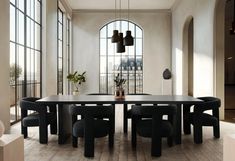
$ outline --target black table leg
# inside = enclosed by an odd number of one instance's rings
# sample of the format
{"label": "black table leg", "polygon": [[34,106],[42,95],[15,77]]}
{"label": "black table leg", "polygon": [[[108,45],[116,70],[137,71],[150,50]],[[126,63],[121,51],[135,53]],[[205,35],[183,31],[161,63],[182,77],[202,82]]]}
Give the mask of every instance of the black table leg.
{"label": "black table leg", "polygon": [[70,111],[69,109],[69,105],[59,104],[58,105],[58,119],[59,125],[58,140],[58,144],[64,144],[66,141],[71,135],[72,121],[72,117],[69,111]]}
{"label": "black table leg", "polygon": [[115,132],[115,104],[112,104],[113,108],[113,115],[114,113],[113,120],[113,135]]}
{"label": "black table leg", "polygon": [[182,126],[181,124],[182,120],[181,122],[182,117],[182,113],[180,112],[182,112],[181,107],[183,105],[179,104],[177,106],[176,122],[176,126],[175,133],[176,131],[175,138],[175,143],[177,144],[181,144],[181,134],[182,136],[181,132]]}
{"label": "black table leg", "polygon": [[47,106],[44,106],[40,111],[40,119],[39,134],[39,140],[41,144],[47,144],[48,142],[48,134],[47,123],[47,119],[46,115],[47,111]]}
{"label": "black table leg", "polygon": [[128,128],[128,124],[127,111],[127,106],[129,105],[125,104],[123,106],[123,130],[126,135],[127,133]]}

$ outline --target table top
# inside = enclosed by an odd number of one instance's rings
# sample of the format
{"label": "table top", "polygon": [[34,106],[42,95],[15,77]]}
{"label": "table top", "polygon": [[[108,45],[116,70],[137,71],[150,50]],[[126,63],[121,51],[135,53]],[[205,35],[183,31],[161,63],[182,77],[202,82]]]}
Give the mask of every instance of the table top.
{"label": "table top", "polygon": [[39,100],[37,102],[41,104],[46,104],[50,103],[57,104],[95,104],[99,103],[106,104],[198,104],[202,103],[202,100],[190,96],[178,95],[126,95],[124,99],[117,99],[112,95],[81,95],[77,96],[73,95],[52,95],[47,97],[46,97]]}

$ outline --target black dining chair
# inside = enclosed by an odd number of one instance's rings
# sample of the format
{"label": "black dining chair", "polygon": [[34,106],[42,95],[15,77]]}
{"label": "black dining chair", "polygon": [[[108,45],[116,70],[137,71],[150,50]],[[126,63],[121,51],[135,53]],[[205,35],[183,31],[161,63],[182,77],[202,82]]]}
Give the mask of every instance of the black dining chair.
{"label": "black dining chair", "polygon": [[[42,108],[39,104],[35,103],[36,101],[40,99],[41,98],[33,97],[25,97],[20,100],[21,116],[21,132],[24,136],[24,138],[27,138],[28,136],[28,129],[26,128],[31,127],[40,126],[40,115]],[[57,119],[56,106],[54,105],[50,105],[47,113],[46,114],[46,121],[47,125],[50,125],[51,134],[57,134]],[[32,111],[31,115],[27,113],[30,111]]]}
{"label": "black dining chair", "polygon": [[[97,138],[104,137],[108,135],[109,137],[109,148],[113,147],[114,140],[113,125],[114,117],[112,108],[114,107],[110,106],[74,106],[71,108],[72,120],[72,139],[73,147],[77,147],[78,137],[84,137],[84,156],[87,157],[94,157],[94,139]],[[79,120],[77,119],[77,115],[83,115],[83,118]],[[100,116],[104,116],[102,117],[108,118],[108,120],[98,119]]]}
{"label": "black dining chair", "polygon": [[[124,104],[123,107],[124,105],[123,112],[123,130],[126,135],[128,132],[128,119],[131,119],[131,109],[128,109],[128,104]],[[137,93],[135,94],[127,94],[130,95],[138,95],[136,96],[140,95],[138,96],[144,95],[142,96],[146,95],[150,95],[151,94],[143,93]],[[142,104],[138,104],[136,105],[140,105]]]}
{"label": "black dining chair", "polygon": [[[200,104],[194,105],[186,105],[186,103],[183,107],[184,129],[184,133],[187,134],[191,134],[191,124],[193,125],[194,135],[194,142],[198,144],[202,143],[203,141],[202,127],[205,126],[213,126],[213,133],[215,138],[220,138],[220,132],[219,113],[219,109],[221,105],[221,101],[219,98],[211,97],[199,97],[198,99],[205,101]],[[209,110],[212,110],[212,115],[204,112]],[[193,112],[191,112],[191,108],[193,107]]]}
{"label": "black dining chair", "polygon": [[[162,137],[167,137],[167,141],[169,146],[173,146],[173,140],[175,132],[175,125],[176,113],[177,111],[176,106],[172,105],[167,105],[159,106],[155,105],[151,106],[138,106],[134,105],[132,108],[132,123],[133,121],[132,128],[132,147],[136,149],[136,133],[143,137],[147,137],[151,138],[151,155],[157,157],[161,156]],[[167,115],[167,119],[163,119],[163,115]],[[143,116],[148,116],[148,117],[148,118],[143,118]],[[150,119],[149,116],[151,116],[151,118]]]}

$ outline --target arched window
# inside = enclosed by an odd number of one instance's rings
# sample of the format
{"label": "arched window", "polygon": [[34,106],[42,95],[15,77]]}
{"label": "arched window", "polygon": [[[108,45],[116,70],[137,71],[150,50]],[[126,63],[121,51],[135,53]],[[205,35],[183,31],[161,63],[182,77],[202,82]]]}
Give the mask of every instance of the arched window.
{"label": "arched window", "polygon": [[100,87],[100,93],[108,93],[113,94],[115,89],[114,81],[114,77],[119,73],[121,74],[122,78],[126,79],[125,89],[126,93],[132,94],[137,93],[143,93],[143,32],[141,28],[135,24],[129,21],[129,28],[132,32],[132,36],[134,37],[134,46],[126,46],[126,53],[116,53],[116,44],[111,42],[111,38],[115,27],[120,31],[120,27],[123,33],[125,38],[125,33],[128,29],[128,21],[124,20],[119,20],[117,21],[113,21],[107,24],[100,29]]}

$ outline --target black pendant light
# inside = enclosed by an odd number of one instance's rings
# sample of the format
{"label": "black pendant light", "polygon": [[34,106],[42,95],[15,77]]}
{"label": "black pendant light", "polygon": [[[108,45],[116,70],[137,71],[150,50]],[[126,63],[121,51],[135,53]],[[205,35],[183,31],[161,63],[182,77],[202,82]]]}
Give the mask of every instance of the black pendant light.
{"label": "black pendant light", "polygon": [[134,44],[134,40],[131,34],[131,31],[129,29],[129,10],[130,6],[129,8],[130,4],[130,0],[128,0],[128,30],[126,31],[126,35],[124,39],[124,45],[127,46],[133,46]]}
{"label": "black pendant light", "polygon": [[116,0],[115,1],[115,29],[113,31],[113,35],[111,39],[112,44],[113,43],[117,43],[119,40],[118,30],[116,28],[116,2],[117,4]]}
{"label": "black pendant light", "polygon": [[230,33],[231,35],[235,35],[235,0],[234,1],[234,18],[232,23],[232,27],[230,29]]}
{"label": "black pendant light", "polygon": [[118,35],[119,36],[119,40],[117,44],[117,53],[121,53],[125,52],[125,47],[123,43],[123,33],[121,32],[122,30],[121,15],[121,0],[120,1],[120,31]]}
{"label": "black pendant light", "polygon": [[120,40],[117,44],[117,53],[121,53],[125,52],[125,47],[123,43],[123,33],[120,32],[119,35]]}

